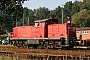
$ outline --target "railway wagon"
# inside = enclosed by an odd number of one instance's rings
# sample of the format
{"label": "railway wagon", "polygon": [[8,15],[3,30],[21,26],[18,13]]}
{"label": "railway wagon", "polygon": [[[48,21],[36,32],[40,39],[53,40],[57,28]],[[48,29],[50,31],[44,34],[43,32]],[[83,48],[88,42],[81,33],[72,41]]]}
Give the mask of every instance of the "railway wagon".
{"label": "railway wagon", "polygon": [[42,48],[50,48],[55,49],[68,48],[72,48],[76,42],[76,28],[75,24],[66,22],[67,23],[59,24],[58,25],[58,20],[54,19],[44,19],[42,20],[38,20],[34,21],[34,26],[24,26],[14,27],[12,31],[12,37],[10,37],[10,44],[20,47],[24,47],[27,48],[25,47],[29,48],[27,47]]}

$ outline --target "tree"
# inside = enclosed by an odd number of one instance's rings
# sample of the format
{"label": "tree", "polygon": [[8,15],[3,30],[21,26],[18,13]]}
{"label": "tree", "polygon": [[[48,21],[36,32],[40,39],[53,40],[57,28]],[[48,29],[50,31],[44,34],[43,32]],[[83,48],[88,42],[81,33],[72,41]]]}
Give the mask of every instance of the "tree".
{"label": "tree", "polygon": [[[27,0],[0,0],[0,31],[1,33],[6,32],[7,32],[11,31],[11,28],[15,26],[15,22],[17,15],[19,18],[18,19],[22,17],[22,15],[23,9],[22,11],[23,7],[22,9],[22,3],[25,3],[23,2]],[[4,32],[1,32],[2,31]]]}
{"label": "tree", "polygon": [[63,7],[62,9],[59,5],[56,9],[51,11],[51,17],[57,19],[60,24],[62,21],[62,11]]}
{"label": "tree", "polygon": [[80,7],[80,11],[81,10],[85,9],[90,10],[90,0],[86,0],[86,2],[81,2],[79,3]]}
{"label": "tree", "polygon": [[67,18],[71,20],[72,12],[71,13],[72,9],[72,3],[73,5],[72,1],[68,1],[70,2],[65,3],[64,8],[65,15],[65,19],[67,19]]}
{"label": "tree", "polygon": [[81,12],[75,13],[72,17],[72,22],[76,24],[76,26],[80,28],[81,27],[90,27],[90,10],[85,9],[83,10],[79,11]]}
{"label": "tree", "polygon": [[40,7],[39,9],[35,10],[33,11],[35,11],[36,19],[43,19],[50,18],[50,10],[49,9],[44,7]]}
{"label": "tree", "polygon": [[26,7],[25,7],[23,12],[24,16],[25,17],[21,19],[23,20],[24,18],[24,25],[33,25],[33,23],[36,18],[35,15],[36,17],[34,10],[29,9]]}
{"label": "tree", "polygon": [[78,1],[75,1],[72,6],[72,15],[79,12],[80,10],[80,5]]}

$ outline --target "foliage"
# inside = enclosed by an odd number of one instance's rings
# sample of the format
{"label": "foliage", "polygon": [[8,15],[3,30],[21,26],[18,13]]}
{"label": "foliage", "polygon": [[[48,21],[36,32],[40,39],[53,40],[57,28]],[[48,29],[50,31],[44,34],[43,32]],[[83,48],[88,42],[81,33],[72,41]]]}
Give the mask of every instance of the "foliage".
{"label": "foliage", "polygon": [[70,1],[66,3],[65,4],[64,6],[65,18],[71,19],[72,14],[71,10],[72,12],[72,5],[73,5],[72,1]]}
{"label": "foliage", "polygon": [[[22,18],[22,11],[23,13],[22,2],[23,4],[25,0],[0,0],[0,33],[4,34],[2,33],[5,32],[7,32],[11,31],[11,28],[14,27],[16,18],[18,15],[18,19]],[[2,30],[3,32],[1,32]]]}
{"label": "foliage", "polygon": [[8,37],[6,36],[0,36],[1,41],[2,39],[6,39]]}
{"label": "foliage", "polygon": [[44,7],[43,8],[39,7],[41,8],[37,9],[35,15],[36,13],[36,19],[42,19],[49,18],[50,17],[50,13],[49,9]]}
{"label": "foliage", "polygon": [[84,9],[85,10],[81,10],[81,11],[77,13],[72,16],[72,22],[76,24],[78,28],[79,27],[90,27],[90,20],[89,22],[90,18],[90,10]]}
{"label": "foliage", "polygon": [[59,22],[60,24],[62,20],[62,11],[63,7],[62,9],[59,5],[58,8],[54,9],[56,10],[51,11],[51,16],[52,18],[56,18]]}
{"label": "foliage", "polygon": [[29,23],[30,21],[29,25],[34,25],[33,24],[33,23],[35,20],[42,19],[50,18],[50,10],[48,8],[42,7],[41,7],[37,9],[32,10],[27,8],[26,6],[24,9],[24,25],[28,25],[27,22],[28,24],[28,17],[29,19]]}
{"label": "foliage", "polygon": [[49,8],[44,7],[40,7],[37,9],[31,10],[33,9],[29,9],[26,7],[23,8],[22,4],[25,3],[23,2],[28,0],[7,0],[9,1],[5,0],[0,0],[0,34],[5,34],[3,33],[11,32],[13,27],[23,25],[33,25],[34,21],[40,19],[54,18],[58,20],[60,24],[62,21],[62,10],[63,12],[63,16],[64,22],[68,19],[72,21],[72,22],[76,24],[77,27],[88,27],[90,26],[89,22],[90,24],[90,0],[86,0],[86,2],[80,2],[76,1],[73,3],[70,1],[65,3],[65,5],[63,7],[59,6],[56,8],[52,10],[47,9]]}

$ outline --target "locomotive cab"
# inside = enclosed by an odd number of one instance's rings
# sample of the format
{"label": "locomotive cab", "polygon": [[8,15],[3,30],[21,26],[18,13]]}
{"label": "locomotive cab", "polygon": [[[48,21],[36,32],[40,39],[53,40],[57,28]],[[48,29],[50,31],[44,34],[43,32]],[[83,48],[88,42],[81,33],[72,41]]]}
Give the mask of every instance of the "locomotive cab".
{"label": "locomotive cab", "polygon": [[[41,38],[49,37],[48,36],[48,25],[53,24],[59,23],[58,22],[58,20],[54,19],[46,19],[42,20],[37,20],[33,23],[36,24],[34,26],[34,30],[33,28],[34,32],[34,37]],[[36,35],[37,35],[37,36],[36,37]]]}

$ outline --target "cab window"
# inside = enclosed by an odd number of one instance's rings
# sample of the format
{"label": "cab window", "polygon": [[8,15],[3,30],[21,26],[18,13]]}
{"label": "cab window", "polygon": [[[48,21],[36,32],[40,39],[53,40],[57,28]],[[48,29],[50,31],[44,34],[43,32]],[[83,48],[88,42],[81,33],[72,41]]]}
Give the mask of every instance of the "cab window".
{"label": "cab window", "polygon": [[39,23],[37,21],[35,24],[35,27],[39,26]]}
{"label": "cab window", "polygon": [[41,21],[40,26],[42,26],[42,22]]}

